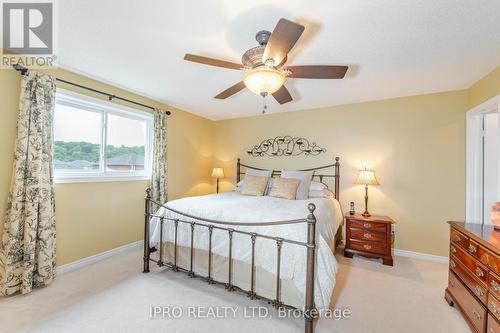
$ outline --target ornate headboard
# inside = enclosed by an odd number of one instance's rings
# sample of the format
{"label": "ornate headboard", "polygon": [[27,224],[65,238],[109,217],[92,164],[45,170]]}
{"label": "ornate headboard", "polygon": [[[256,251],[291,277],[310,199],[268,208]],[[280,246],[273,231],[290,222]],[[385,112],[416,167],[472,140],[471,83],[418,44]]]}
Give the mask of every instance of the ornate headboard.
{"label": "ornate headboard", "polygon": [[[316,179],[327,186],[329,185],[323,182],[324,179],[333,178],[334,190],[333,190],[335,198],[339,201],[339,184],[340,178],[339,167],[340,169],[339,157],[335,157],[335,163],[329,165],[313,168],[299,170],[302,171],[315,171],[312,179]],[[240,162],[240,157],[237,160],[237,182],[240,182],[241,176],[246,173],[241,168],[249,169],[260,170],[267,170],[265,169],[251,166],[244,164]],[[281,170],[272,170],[272,177],[281,175]]]}

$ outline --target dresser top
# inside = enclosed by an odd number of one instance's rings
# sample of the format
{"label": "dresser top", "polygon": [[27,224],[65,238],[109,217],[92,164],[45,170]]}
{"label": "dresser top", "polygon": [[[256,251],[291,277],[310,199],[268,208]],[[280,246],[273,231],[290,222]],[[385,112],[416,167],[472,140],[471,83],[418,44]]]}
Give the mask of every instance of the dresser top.
{"label": "dresser top", "polygon": [[453,227],[475,240],[477,242],[494,252],[500,253],[500,231],[494,229],[493,225],[488,225],[472,223],[457,222],[453,221],[447,222]]}

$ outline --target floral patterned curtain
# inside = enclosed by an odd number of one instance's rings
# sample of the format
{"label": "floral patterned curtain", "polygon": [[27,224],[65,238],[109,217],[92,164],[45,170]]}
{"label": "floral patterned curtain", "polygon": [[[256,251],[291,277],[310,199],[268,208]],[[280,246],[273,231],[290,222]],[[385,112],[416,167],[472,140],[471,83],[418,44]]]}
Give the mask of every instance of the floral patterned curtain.
{"label": "floral patterned curtain", "polygon": [[28,293],[35,287],[49,284],[55,278],[56,258],[56,237],[52,158],[52,131],[56,85],[54,77],[36,72],[31,72],[22,77],[16,140],[15,144],[13,172],[0,251],[0,293],[10,295],[20,292],[24,294]]}
{"label": "floral patterned curtain", "polygon": [[166,111],[155,109],[154,112],[154,122],[153,145],[153,155],[152,174],[151,185],[152,199],[160,203],[165,203],[167,200],[167,155],[166,120],[167,116]]}

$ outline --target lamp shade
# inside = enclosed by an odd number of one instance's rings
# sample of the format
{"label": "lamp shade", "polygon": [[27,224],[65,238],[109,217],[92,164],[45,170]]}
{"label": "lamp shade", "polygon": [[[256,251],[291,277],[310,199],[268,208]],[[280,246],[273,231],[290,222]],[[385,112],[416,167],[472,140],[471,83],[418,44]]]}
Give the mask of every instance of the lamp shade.
{"label": "lamp shade", "polygon": [[379,185],[379,183],[376,177],[374,170],[367,170],[366,168],[363,170],[359,170],[359,173],[355,183],[357,184],[370,185]]}
{"label": "lamp shade", "polygon": [[212,174],[211,176],[215,178],[224,178],[224,175],[223,168],[217,167],[215,168],[213,168]]}

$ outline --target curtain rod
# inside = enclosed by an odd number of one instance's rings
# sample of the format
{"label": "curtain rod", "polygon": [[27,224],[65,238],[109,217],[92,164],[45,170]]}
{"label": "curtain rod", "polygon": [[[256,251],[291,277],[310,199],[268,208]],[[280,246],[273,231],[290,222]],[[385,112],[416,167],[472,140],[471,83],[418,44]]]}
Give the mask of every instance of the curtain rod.
{"label": "curtain rod", "polygon": [[[128,99],[124,98],[111,94],[92,88],[65,80],[64,79],[56,78],[56,80],[60,82],[78,87],[87,90],[100,94],[107,96],[110,101],[114,99],[120,100],[123,101],[143,107],[149,109],[154,110],[155,108],[151,106]],[[28,73],[28,68],[22,66],[18,64],[16,64],[12,66],[15,70],[20,72],[22,76],[23,75],[26,75],[27,71]],[[167,116],[168,115],[172,115],[170,111],[166,111]]]}

